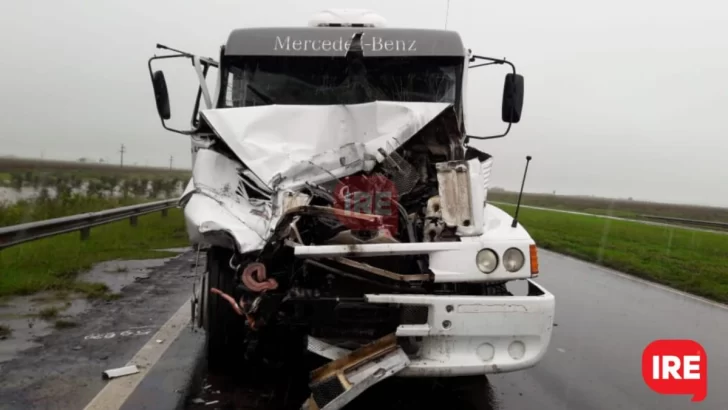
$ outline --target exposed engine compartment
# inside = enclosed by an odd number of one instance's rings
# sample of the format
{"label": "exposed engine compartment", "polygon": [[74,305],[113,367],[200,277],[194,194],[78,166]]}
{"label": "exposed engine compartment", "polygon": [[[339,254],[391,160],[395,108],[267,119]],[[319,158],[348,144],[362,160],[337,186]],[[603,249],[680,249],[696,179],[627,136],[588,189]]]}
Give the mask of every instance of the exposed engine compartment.
{"label": "exposed engine compartment", "polygon": [[[242,162],[225,140],[216,137],[208,148],[238,164],[236,177],[241,180],[234,195],[240,200],[267,202],[272,204],[270,213],[279,215],[260,249],[248,253],[235,246],[227,264],[239,280],[230,295],[214,288],[247,323],[250,328],[257,330],[267,326],[304,327],[307,333],[339,345],[354,348],[390,333],[400,324],[426,323],[427,307],[410,306],[406,307],[368,304],[363,298],[366,293],[447,294],[484,294],[497,285],[482,283],[436,284],[429,268],[428,254],[361,256],[352,255],[320,258],[298,259],[292,253],[297,246],[424,243],[429,242],[458,242],[473,227],[476,234],[482,231],[473,215],[482,214],[491,156],[463,144],[463,135],[452,106],[448,106],[399,147],[388,153],[382,148],[376,150],[383,158],[370,169],[339,177],[325,170],[331,176],[322,183],[304,182],[294,189],[270,189]],[[474,186],[468,178],[470,167],[477,178]],[[471,197],[481,198],[479,207],[472,207]],[[471,191],[481,191],[479,197]]]}

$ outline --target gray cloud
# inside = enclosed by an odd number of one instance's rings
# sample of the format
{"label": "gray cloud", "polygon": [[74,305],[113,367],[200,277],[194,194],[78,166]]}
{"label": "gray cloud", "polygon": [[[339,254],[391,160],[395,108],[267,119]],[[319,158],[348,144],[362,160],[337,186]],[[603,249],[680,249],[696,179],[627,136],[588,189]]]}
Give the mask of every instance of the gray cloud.
{"label": "gray cloud", "polygon": [[[523,119],[505,139],[475,143],[496,156],[495,184],[511,189],[518,188],[525,155],[535,156],[526,186],[529,190],[570,194],[589,194],[728,206],[723,156],[728,149],[728,126],[722,115],[728,107],[728,42],[728,13],[718,0],[699,0],[691,3],[657,0],[594,2],[572,0],[501,2],[450,1],[448,28],[459,31],[470,48],[480,54],[511,59],[526,77],[526,99]],[[123,143],[127,148],[127,162],[164,166],[172,154],[177,164],[190,164],[189,143],[186,137],[163,131],[156,115],[146,64],[157,42],[215,58],[233,27],[303,25],[314,12],[331,7],[332,1],[271,1],[254,5],[240,1],[166,1],[144,2],[138,0],[93,2],[77,0],[55,1],[8,2],[0,16],[0,33],[5,40],[1,112],[3,154],[73,159],[84,156],[118,160],[118,147]],[[468,93],[470,132],[483,134],[501,131],[498,107],[504,72],[496,68],[471,71]],[[446,1],[336,1],[336,7],[365,7],[375,10],[396,26],[444,28]],[[196,90],[191,67],[169,68],[168,72],[175,121],[187,121],[185,101]]]}

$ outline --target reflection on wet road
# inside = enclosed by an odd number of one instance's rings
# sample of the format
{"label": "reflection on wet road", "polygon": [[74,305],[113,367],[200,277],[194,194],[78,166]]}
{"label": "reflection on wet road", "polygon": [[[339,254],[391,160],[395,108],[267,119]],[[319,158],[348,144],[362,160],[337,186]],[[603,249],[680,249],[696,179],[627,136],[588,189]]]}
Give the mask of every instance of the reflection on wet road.
{"label": "reflection on wet road", "polygon": [[[372,387],[347,406],[345,410],[372,410],[431,409],[484,410],[497,410],[501,408],[487,379],[483,377],[470,377],[466,378],[449,378],[436,380],[427,378],[401,378],[389,379]],[[234,379],[228,376],[210,375],[205,379],[203,389],[193,396],[186,410],[221,409],[258,410],[298,410],[309,393],[300,389],[305,387],[305,377],[291,380],[281,373],[275,382],[266,383],[255,380]]]}
{"label": "reflection on wet road", "polygon": [[[522,409],[559,410],[623,409],[627,410],[656,409],[666,410],[691,408],[702,409],[728,409],[728,391],[725,387],[728,380],[728,351],[725,347],[725,338],[728,333],[728,308],[708,303],[592,265],[546,251],[540,251],[542,273],[538,281],[557,296],[554,333],[548,353],[536,367],[520,372],[489,376],[489,381],[470,386],[480,399],[478,410],[518,410]],[[692,339],[702,344],[708,355],[709,386],[707,399],[701,403],[690,403],[690,396],[662,396],[650,390],[641,379],[641,353],[652,340],[663,339]],[[461,409],[466,407],[454,404],[457,400],[434,385],[424,380],[416,380],[396,385],[390,384],[366,393],[368,401],[360,401],[356,407],[382,410],[390,408],[432,408],[440,403],[442,408]],[[262,409],[286,391],[262,390],[255,391],[212,375],[205,384],[210,386],[195,396],[201,404],[191,405],[190,409],[217,408]],[[214,405],[204,405],[216,401]]]}
{"label": "reflection on wet road", "polygon": [[[557,254],[540,251],[541,273],[538,281],[557,296],[554,333],[548,353],[536,367],[521,372],[489,376],[489,379],[451,379],[446,386],[425,379],[388,381],[368,392],[352,407],[381,410],[399,408],[433,408],[464,409],[463,402],[468,394],[473,394],[479,410],[536,409],[540,410],[641,409],[728,409],[728,351],[725,347],[725,338],[728,333],[728,308],[706,302]],[[61,401],[69,408],[80,408],[104,386],[99,376],[102,370],[123,365],[149,337],[190,295],[192,252],[155,269],[154,274],[135,275],[147,279],[133,279],[124,288],[124,297],[113,302],[93,304],[93,310],[78,306],[84,312],[75,317],[78,327],[55,331],[40,340],[43,345],[18,353],[0,365],[0,409],[47,408]],[[703,345],[708,355],[708,395],[703,403],[691,403],[689,396],[661,396],[648,389],[641,377],[641,354],[645,346],[655,339],[692,339]],[[287,395],[294,397],[298,392],[285,379],[276,386],[258,386],[254,389],[244,383],[211,374],[205,382],[203,390],[192,397],[202,403],[190,404],[189,409],[233,408],[262,410]],[[111,271],[128,282],[133,275],[112,267]],[[67,306],[64,314],[71,314],[77,306]]]}
{"label": "reflection on wet road", "polygon": [[[548,353],[536,367],[524,372],[491,376],[490,380],[502,409],[577,410],[604,409],[646,410],[651,409],[728,409],[728,349],[724,346],[728,331],[728,308],[715,304],[707,303],[588,264],[550,252],[540,251],[541,275],[538,281],[556,295],[556,325]],[[708,396],[702,403],[692,403],[689,396],[663,396],[653,392],[643,382],[641,374],[641,356],[644,348],[655,339],[693,339],[706,348],[708,360]]]}
{"label": "reflection on wet road", "polygon": [[[54,329],[76,328],[80,324],[77,319],[93,305],[81,295],[46,291],[29,296],[16,296],[4,298],[0,304],[0,322],[9,328],[12,336],[5,339],[0,345],[0,363],[13,359],[20,353],[31,348],[42,346],[39,340],[43,337],[51,334]],[[79,275],[78,280],[94,283],[104,283],[112,294],[117,294],[130,284],[147,280],[152,271],[168,262],[168,258],[144,260],[109,261],[96,264],[90,270]],[[84,340],[110,339],[110,333],[96,335],[87,335]],[[183,252],[187,249],[176,249],[171,251]]]}
{"label": "reflection on wet road", "polygon": [[[107,262],[99,265],[90,273],[82,275],[84,279],[103,281],[112,289],[123,292],[119,299],[110,301],[74,299],[60,300],[53,294],[28,297],[8,299],[6,306],[0,307],[1,322],[14,325],[13,333],[5,340],[0,340],[0,409],[81,409],[107,384],[100,376],[104,370],[123,366],[129,360],[190,296],[193,279],[191,266],[194,260],[194,252],[188,251],[178,257],[156,261]],[[56,317],[44,319],[40,313],[47,306],[57,307]],[[61,318],[74,325],[58,327],[57,323]],[[41,315],[34,318],[28,314]],[[33,327],[28,326],[32,319]]]}

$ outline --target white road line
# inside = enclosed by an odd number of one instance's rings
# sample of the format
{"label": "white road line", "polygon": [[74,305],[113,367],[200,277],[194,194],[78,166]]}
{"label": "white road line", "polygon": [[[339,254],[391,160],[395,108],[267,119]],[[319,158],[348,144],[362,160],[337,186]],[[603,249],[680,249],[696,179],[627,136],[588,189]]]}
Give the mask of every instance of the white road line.
{"label": "white road line", "polygon": [[[143,379],[156,362],[160,359],[169,346],[179,335],[183,329],[191,321],[190,299],[179,308],[179,309],[150,339],[134,356],[126,365],[137,365],[140,370],[137,374],[110,380],[91,402],[83,410],[106,410],[119,409]],[[165,340],[161,344],[156,342],[157,339]]]}

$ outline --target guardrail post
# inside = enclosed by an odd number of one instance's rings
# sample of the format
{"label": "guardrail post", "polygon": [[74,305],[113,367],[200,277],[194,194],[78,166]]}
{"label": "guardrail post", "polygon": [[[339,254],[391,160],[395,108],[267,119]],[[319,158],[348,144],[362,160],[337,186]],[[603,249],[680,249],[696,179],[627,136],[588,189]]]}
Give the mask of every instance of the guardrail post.
{"label": "guardrail post", "polygon": [[168,208],[166,208],[161,211],[162,218],[163,217],[167,217],[168,213]]}
{"label": "guardrail post", "polygon": [[130,217],[130,225],[136,227],[138,223],[138,216],[135,215]]}
{"label": "guardrail post", "polygon": [[90,234],[90,227],[80,228],[80,239],[82,240],[86,240],[89,238]]}

